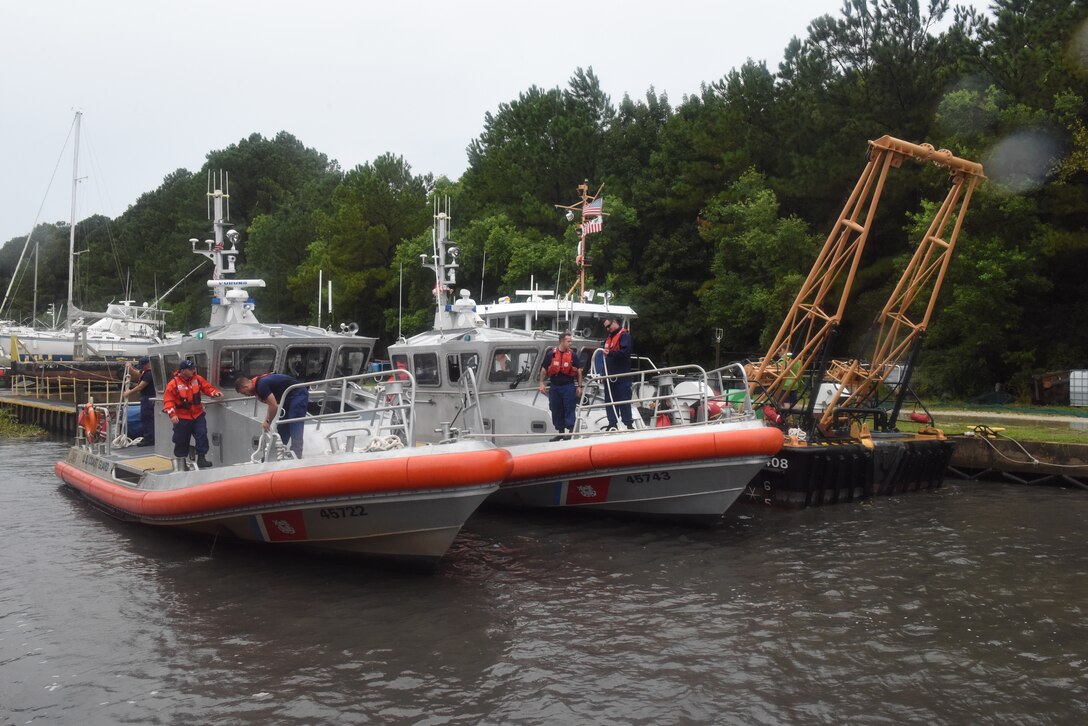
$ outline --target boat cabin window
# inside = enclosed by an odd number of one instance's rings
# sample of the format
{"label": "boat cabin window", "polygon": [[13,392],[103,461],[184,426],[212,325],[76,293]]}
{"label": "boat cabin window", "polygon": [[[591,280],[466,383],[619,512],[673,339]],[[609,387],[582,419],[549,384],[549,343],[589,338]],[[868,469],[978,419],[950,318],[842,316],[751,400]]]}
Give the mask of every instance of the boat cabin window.
{"label": "boat cabin window", "polygon": [[362,346],[341,346],[337,354],[336,366],[334,377],[342,377],[358,375],[365,372],[365,367],[370,355],[370,347]]}
{"label": "boat cabin window", "polygon": [[150,356],[152,364],[153,375],[156,391],[160,393],[164,391],[165,384],[170,380],[177,368],[180,359],[177,354],[169,354],[164,357],[158,355]]}
{"label": "boat cabin window", "polygon": [[470,369],[478,375],[479,357],[477,353],[464,353],[447,355],[447,365],[448,379],[450,383],[454,383],[460,380],[463,371]]}
{"label": "boat cabin window", "polygon": [[488,317],[487,322],[488,327],[494,327],[499,328],[506,327],[506,319],[503,317],[499,317]]}
{"label": "boat cabin window", "polygon": [[[587,339],[604,339],[610,334],[605,330],[601,319],[588,316],[579,316],[577,323],[580,327],[575,334]],[[625,323],[622,327],[626,328]]]}
{"label": "boat cabin window", "polygon": [[[390,356],[393,370],[408,370],[408,360],[406,355],[400,354]],[[407,380],[408,378],[406,374],[402,376],[400,375],[395,376],[397,380]]]}
{"label": "boat cabin window", "polygon": [[494,352],[489,370],[488,380],[494,382],[511,381],[518,377],[525,379],[526,374],[531,377],[537,351],[531,348],[498,348]]}
{"label": "boat cabin window", "polygon": [[287,350],[285,359],[284,372],[302,382],[317,381],[325,378],[332,349],[328,346],[289,346]]}
{"label": "boat cabin window", "polygon": [[589,373],[591,368],[590,363],[595,347],[587,346],[578,349],[578,364],[584,373]]}
{"label": "boat cabin window", "polygon": [[210,380],[209,375],[208,357],[206,353],[194,353],[186,354],[186,357],[192,359],[196,367],[195,369],[198,374],[206,379]]}
{"label": "boat cabin window", "polygon": [[438,358],[436,353],[421,353],[413,355],[412,359],[413,365],[412,370],[416,380],[417,385],[439,385]]}
{"label": "boat cabin window", "polygon": [[527,329],[526,326],[526,317],[523,313],[518,315],[510,315],[508,318],[508,328],[523,330]]}
{"label": "boat cabin window", "polygon": [[548,331],[551,330],[560,330],[557,326],[556,317],[551,314],[537,314],[533,322],[532,326],[534,330]]}
{"label": "boat cabin window", "polygon": [[249,347],[247,348],[225,348],[220,352],[219,361],[219,380],[217,384],[221,387],[230,386],[239,377],[252,378],[262,374],[274,372],[277,349],[273,347]]}

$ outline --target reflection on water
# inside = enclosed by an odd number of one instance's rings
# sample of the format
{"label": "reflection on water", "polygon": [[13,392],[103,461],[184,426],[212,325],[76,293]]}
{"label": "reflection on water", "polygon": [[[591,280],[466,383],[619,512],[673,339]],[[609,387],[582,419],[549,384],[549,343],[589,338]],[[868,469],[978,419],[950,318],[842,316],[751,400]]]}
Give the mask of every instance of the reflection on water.
{"label": "reflection on water", "polygon": [[1088,600],[1088,551],[1082,538],[1088,498],[1084,492],[990,484],[953,484],[936,492],[798,512],[739,507],[720,528],[703,530],[622,522],[484,512],[474,516],[437,574],[411,575],[363,569],[349,561],[280,555],[272,550],[220,545],[114,521],[59,486],[51,471],[63,445],[0,442],[0,548],[0,723],[549,723],[1079,723],[1088,706],[1085,604]]}

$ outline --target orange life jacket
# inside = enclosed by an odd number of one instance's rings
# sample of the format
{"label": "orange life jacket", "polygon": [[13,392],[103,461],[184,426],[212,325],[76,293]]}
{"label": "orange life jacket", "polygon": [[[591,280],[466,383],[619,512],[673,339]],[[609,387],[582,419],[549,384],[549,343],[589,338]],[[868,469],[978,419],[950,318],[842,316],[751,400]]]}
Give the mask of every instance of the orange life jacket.
{"label": "orange life jacket", "polygon": [[621,328],[606,338],[604,345],[604,349],[606,353],[618,350],[620,343],[620,336],[623,334],[628,332],[627,329]]}
{"label": "orange life jacket", "polygon": [[573,360],[572,350],[562,351],[555,347],[552,352],[552,358],[546,372],[549,377],[562,374],[572,377],[576,377],[574,373],[575,368]]}
{"label": "orange life jacket", "polygon": [[177,416],[181,419],[196,419],[204,413],[204,409],[200,399],[202,391],[210,394],[218,391],[201,376],[197,374],[187,381],[176,372],[174,377],[168,384],[164,392],[163,402],[165,414]]}

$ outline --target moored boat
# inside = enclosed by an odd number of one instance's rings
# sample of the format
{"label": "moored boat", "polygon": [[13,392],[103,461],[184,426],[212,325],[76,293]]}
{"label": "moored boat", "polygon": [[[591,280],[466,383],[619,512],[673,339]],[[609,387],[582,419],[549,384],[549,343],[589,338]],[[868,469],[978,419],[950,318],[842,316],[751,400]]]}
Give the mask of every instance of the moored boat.
{"label": "moored boat", "polygon": [[[294,390],[305,389],[309,402],[305,417],[277,419],[264,431],[264,407],[251,397],[215,399],[207,404],[210,468],[199,468],[173,456],[170,425],[161,413],[155,416],[155,447],[134,448],[120,426],[127,419],[110,408],[87,403],[75,445],[55,468],[59,478],[104,511],[125,520],[275,545],[325,550],[428,566],[441,558],[469,515],[510,474],[511,455],[487,441],[467,441],[416,447],[413,413],[416,383],[411,373],[366,373],[366,365],[375,339],[359,337],[353,325],[338,333],[308,326],[266,325],[258,321],[247,288],[264,286],[262,280],[231,280],[240,236],[227,228],[222,207],[226,192],[213,190],[215,238],[201,250],[193,240],[193,252],[213,260],[211,317],[209,327],[149,349],[151,368],[158,392],[181,360],[188,360],[212,385],[227,388],[236,378],[283,372],[300,381],[282,394],[286,402]],[[279,427],[294,424],[293,444],[301,437],[303,458],[282,444]]]}
{"label": "moored boat", "polygon": [[[351,430],[359,450],[329,449],[303,459],[290,458],[239,462],[207,469],[178,470],[171,458],[160,453],[140,454],[138,449],[113,450],[108,444],[80,440],[55,467],[58,477],[104,511],[121,519],[255,542],[311,548],[392,560],[413,565],[432,566],[444,555],[466,519],[509,473],[511,462],[508,452],[480,442],[462,442],[441,446],[368,451],[367,444],[384,438],[361,435],[372,424],[360,410],[347,415],[340,414],[325,438]],[[321,418],[304,422],[307,427],[321,427]]]}
{"label": "moored boat", "polygon": [[783,436],[778,430],[752,422],[734,426],[714,425],[631,431],[609,436],[588,436],[567,441],[530,444],[508,447],[513,459],[511,472],[488,501],[494,504],[632,515],[710,525],[715,524],[744,491],[747,484],[782,446]]}
{"label": "moored boat", "polygon": [[[463,289],[458,300],[448,303],[446,283],[456,284],[456,259],[449,256],[448,213],[436,211],[435,250],[428,265],[443,284],[436,286],[437,304],[433,329],[388,347],[394,368],[412,373],[426,405],[417,409],[419,435],[424,440],[483,439],[508,448],[514,460],[513,470],[488,502],[516,506],[569,509],[706,523],[718,521],[782,444],[782,432],[762,426],[751,407],[743,369],[737,365],[730,375],[691,366],[658,368],[646,360],[634,373],[614,374],[591,367],[598,343],[578,334],[574,343],[586,370],[587,388],[577,408],[575,429],[566,440],[555,440],[547,398],[538,392],[539,367],[546,353],[559,343],[559,331],[480,325],[474,303]],[[632,378],[633,399],[624,403],[638,411],[631,430],[602,432],[606,421],[604,384],[622,378]],[[724,393],[728,375],[740,376],[727,388],[738,393],[740,400],[719,405],[710,400]],[[587,310],[568,308],[588,321]]]}

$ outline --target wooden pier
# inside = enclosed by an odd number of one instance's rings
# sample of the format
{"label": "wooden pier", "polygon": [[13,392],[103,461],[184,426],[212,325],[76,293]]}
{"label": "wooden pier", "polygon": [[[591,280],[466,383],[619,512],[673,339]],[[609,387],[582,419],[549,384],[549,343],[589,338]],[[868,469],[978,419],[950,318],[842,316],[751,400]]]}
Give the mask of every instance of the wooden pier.
{"label": "wooden pier", "polygon": [[120,382],[56,376],[36,376],[17,374],[10,377],[11,388],[0,390],[0,409],[12,411],[19,422],[38,426],[48,432],[68,436],[75,436],[79,407],[91,399],[100,406],[120,403],[122,390]]}

